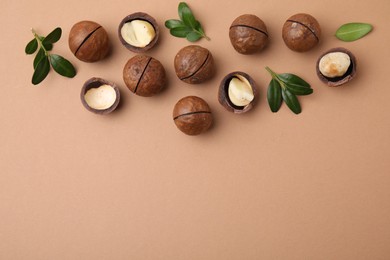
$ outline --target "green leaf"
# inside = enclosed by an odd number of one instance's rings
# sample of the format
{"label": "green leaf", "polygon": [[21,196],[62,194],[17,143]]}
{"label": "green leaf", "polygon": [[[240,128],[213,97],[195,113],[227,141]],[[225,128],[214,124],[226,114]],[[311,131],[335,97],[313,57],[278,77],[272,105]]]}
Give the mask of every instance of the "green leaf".
{"label": "green leaf", "polygon": [[50,58],[50,62],[54,70],[59,74],[66,77],[73,78],[76,74],[75,68],[73,66],[70,62],[61,56],[60,55],[52,54],[48,57]]}
{"label": "green leaf", "polygon": [[34,71],[36,67],[41,60],[41,59],[45,57],[45,53],[43,49],[41,48],[40,48],[34,59],[33,64]]}
{"label": "green leaf", "polygon": [[185,27],[184,23],[182,21],[175,19],[170,19],[172,20],[167,20],[165,23],[165,27],[169,29],[170,29],[178,27]]}
{"label": "green leaf", "polygon": [[46,58],[41,59],[39,63],[37,65],[34,72],[32,79],[32,84],[36,85],[43,81],[46,77],[48,74],[50,70],[50,65],[48,57],[44,57]]}
{"label": "green leaf", "polygon": [[53,44],[49,43],[43,43],[43,45],[46,50],[47,51],[51,51],[53,48]]}
{"label": "green leaf", "polygon": [[294,84],[285,84],[286,88],[292,93],[296,95],[309,95],[313,93],[313,89],[305,87],[300,85]]}
{"label": "green leaf", "polygon": [[55,29],[45,37],[42,43],[45,44],[50,43],[48,44],[52,44],[58,41],[61,37],[62,31],[60,27],[58,27]]}
{"label": "green leaf", "polygon": [[26,45],[25,49],[25,53],[31,55],[29,54],[33,54],[36,51],[38,47],[38,43],[35,37],[34,39],[33,39]]}
{"label": "green leaf", "polygon": [[272,79],[268,87],[267,94],[268,103],[272,112],[276,112],[280,109],[282,101],[281,87],[277,80],[273,79]]}
{"label": "green leaf", "polygon": [[301,113],[301,107],[299,102],[296,96],[293,94],[287,89],[282,89],[282,96],[284,101],[291,110],[296,114],[297,114]]}
{"label": "green leaf", "polygon": [[192,28],[196,28],[196,26],[198,26],[197,22],[191,10],[188,6],[189,5],[184,4],[181,8],[181,18],[185,25],[186,25]]}
{"label": "green leaf", "polygon": [[310,84],[308,83],[298,76],[293,74],[287,73],[282,73],[284,74],[279,74],[277,75],[279,79],[286,83],[291,84],[293,84],[301,86],[307,88],[311,88]]}
{"label": "green leaf", "polygon": [[184,2],[180,2],[178,6],[178,14],[181,20],[183,20],[183,16],[182,13],[184,8],[189,8],[187,4]]}
{"label": "green leaf", "polygon": [[191,28],[185,27],[175,27],[177,28],[172,28],[170,31],[171,35],[182,38],[186,38],[187,34],[188,34],[193,31]]}
{"label": "green leaf", "polygon": [[195,42],[199,40],[199,39],[203,37],[197,32],[194,31],[189,33],[186,36],[187,40],[191,42]]}
{"label": "green leaf", "polygon": [[341,40],[347,42],[354,41],[361,38],[367,34],[372,30],[372,25],[365,23],[349,23],[342,25],[336,32],[336,37]]}

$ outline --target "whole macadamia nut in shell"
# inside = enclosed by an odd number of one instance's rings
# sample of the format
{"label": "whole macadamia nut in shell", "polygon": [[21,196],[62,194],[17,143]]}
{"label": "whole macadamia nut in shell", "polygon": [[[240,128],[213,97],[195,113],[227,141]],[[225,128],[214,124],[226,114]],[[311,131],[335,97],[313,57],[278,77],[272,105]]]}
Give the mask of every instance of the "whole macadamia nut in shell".
{"label": "whole macadamia nut in shell", "polygon": [[236,18],[231,25],[229,31],[229,36],[231,43],[236,51],[242,54],[252,54],[256,52],[261,51],[266,45],[268,41],[268,34],[266,26],[264,22],[258,17],[254,15],[249,14],[245,14]]}
{"label": "whole macadamia nut in shell", "polygon": [[316,46],[320,40],[321,34],[321,29],[319,24],[317,20],[312,16],[308,14],[301,13],[292,16],[285,21],[282,31],[282,36],[284,41],[288,48],[294,51],[300,52],[304,52],[309,50]]}
{"label": "whole macadamia nut in shell", "polygon": [[82,21],[77,23],[72,27],[70,32],[68,41],[70,49],[75,56],[80,60],[86,62],[94,62],[98,61],[102,59],[108,54],[109,50],[109,39],[107,33],[103,27],[96,22],[88,21]]}
{"label": "whole macadamia nut in shell", "polygon": [[183,48],[179,51],[175,57],[174,61],[174,65],[177,77],[181,80],[187,83],[194,84],[198,84],[203,82],[211,78],[214,74],[215,70],[213,57],[209,50],[206,49],[197,45],[190,45]]}

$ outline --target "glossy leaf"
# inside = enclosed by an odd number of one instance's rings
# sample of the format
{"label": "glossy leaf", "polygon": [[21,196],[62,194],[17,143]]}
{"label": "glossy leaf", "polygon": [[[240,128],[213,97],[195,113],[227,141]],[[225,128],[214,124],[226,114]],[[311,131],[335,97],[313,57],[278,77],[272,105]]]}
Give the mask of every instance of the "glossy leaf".
{"label": "glossy leaf", "polygon": [[50,58],[50,62],[54,70],[59,74],[66,77],[73,78],[76,74],[75,68],[73,66],[70,62],[61,56],[60,55],[52,54],[48,57]]}
{"label": "glossy leaf", "polygon": [[46,36],[42,42],[44,44],[52,44],[58,41],[61,37],[62,33],[62,29],[59,27],[58,27],[51,32],[51,33]]}
{"label": "glossy leaf", "polygon": [[31,54],[32,54],[37,50],[38,46],[38,42],[35,37],[34,39],[33,39],[26,45],[25,49],[25,53],[30,55]]}
{"label": "glossy leaf", "polygon": [[336,37],[341,40],[347,42],[354,41],[361,38],[367,34],[372,30],[372,25],[365,23],[349,23],[342,25],[336,32]]}
{"label": "glossy leaf", "polygon": [[276,112],[280,109],[282,102],[281,86],[280,85],[275,79],[272,79],[268,87],[267,93],[267,97],[268,103],[272,112]]}
{"label": "glossy leaf", "polygon": [[291,84],[298,85],[306,88],[310,88],[311,87],[309,83],[308,83],[298,76],[293,74],[287,73],[282,73],[284,74],[279,74],[277,75],[279,79],[286,83]]}
{"label": "glossy leaf", "polygon": [[191,28],[185,27],[175,27],[177,28],[172,28],[170,31],[171,35],[182,38],[186,38],[187,34],[188,34],[193,31]]}
{"label": "glossy leaf", "polygon": [[41,59],[37,65],[34,72],[32,79],[32,84],[36,85],[43,81],[46,77],[48,74],[50,70],[50,65],[48,57],[44,57],[46,58]]}
{"label": "glossy leaf", "polygon": [[180,19],[183,20],[183,8],[189,8],[187,4],[184,2],[180,2],[178,6],[178,14]]}
{"label": "glossy leaf", "polygon": [[188,6],[188,5],[184,3],[180,3],[182,4],[181,10],[182,16],[181,15],[182,20],[186,26],[188,26],[192,28],[194,28],[197,26],[197,22],[193,15],[193,14],[191,10]]}
{"label": "glossy leaf", "polygon": [[34,59],[33,64],[34,71],[36,67],[41,60],[41,59],[45,57],[45,53],[43,49],[41,48],[40,48],[37,54]]}
{"label": "glossy leaf", "polygon": [[199,40],[199,39],[203,37],[198,33],[196,32],[191,32],[186,35],[187,40],[191,42],[195,42]]}
{"label": "glossy leaf", "polygon": [[165,23],[165,27],[169,29],[170,29],[178,27],[185,27],[184,23],[182,21],[175,19],[170,19],[172,20],[167,20]]}
{"label": "glossy leaf", "polygon": [[301,107],[299,102],[296,96],[287,89],[282,89],[282,97],[287,106],[296,114],[302,113],[301,112]]}

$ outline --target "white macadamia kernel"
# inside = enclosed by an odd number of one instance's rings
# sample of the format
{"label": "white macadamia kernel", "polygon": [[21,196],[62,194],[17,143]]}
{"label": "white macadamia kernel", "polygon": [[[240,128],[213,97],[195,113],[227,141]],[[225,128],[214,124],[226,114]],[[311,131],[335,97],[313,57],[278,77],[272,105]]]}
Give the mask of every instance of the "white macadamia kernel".
{"label": "white macadamia kernel", "polygon": [[87,104],[92,108],[98,110],[102,110],[110,108],[115,102],[117,97],[115,89],[109,85],[104,84],[98,87],[89,89],[84,96],[84,98]]}
{"label": "white macadamia kernel", "polygon": [[238,74],[233,77],[229,83],[228,90],[228,95],[230,100],[234,105],[239,106],[245,106],[249,104],[254,98],[254,95],[252,87],[248,80],[244,77]]}
{"label": "white macadamia kernel", "polygon": [[156,34],[154,27],[148,22],[143,20],[133,20],[131,21],[126,23],[122,26],[121,31],[122,38],[129,44],[136,47],[144,47],[148,45],[154,38]]}
{"label": "white macadamia kernel", "polygon": [[347,71],[351,63],[351,61],[349,55],[345,53],[341,52],[332,52],[323,56],[320,60],[319,65],[319,69],[321,73],[322,74],[327,77],[331,78],[343,76]]}

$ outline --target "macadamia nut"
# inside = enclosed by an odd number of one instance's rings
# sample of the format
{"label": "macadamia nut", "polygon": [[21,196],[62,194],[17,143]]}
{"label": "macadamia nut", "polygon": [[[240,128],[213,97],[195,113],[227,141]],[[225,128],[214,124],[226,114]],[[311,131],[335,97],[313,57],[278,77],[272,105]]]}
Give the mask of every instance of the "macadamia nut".
{"label": "macadamia nut", "polygon": [[102,110],[110,108],[115,102],[117,97],[114,88],[106,84],[104,84],[97,88],[92,88],[87,91],[84,97],[86,102],[91,108],[99,110]]}
{"label": "macadamia nut", "polygon": [[246,78],[241,76],[242,75],[235,75],[231,80],[228,87],[228,95],[230,100],[234,105],[239,106],[245,106],[249,104],[254,98],[254,96],[252,88],[250,84]]}
{"label": "macadamia nut", "polygon": [[121,30],[121,34],[124,40],[129,44],[136,47],[144,47],[148,45],[154,38],[156,33],[153,27],[149,22],[142,20],[135,20],[126,23],[122,26]]}
{"label": "macadamia nut", "polygon": [[334,52],[324,55],[320,60],[319,65],[319,69],[322,74],[327,77],[331,78],[343,76],[347,71],[351,63],[351,61],[349,55],[345,53],[341,52]]}

